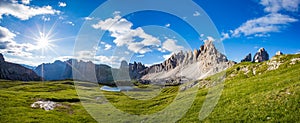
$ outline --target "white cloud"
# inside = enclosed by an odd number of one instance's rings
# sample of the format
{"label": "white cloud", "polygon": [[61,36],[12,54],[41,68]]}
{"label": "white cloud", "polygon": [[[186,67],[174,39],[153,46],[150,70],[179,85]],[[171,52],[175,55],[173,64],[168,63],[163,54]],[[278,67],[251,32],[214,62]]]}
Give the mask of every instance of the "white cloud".
{"label": "white cloud", "polygon": [[95,19],[92,17],[84,17],[83,19],[87,21]]}
{"label": "white cloud", "polygon": [[261,0],[260,3],[262,5],[265,7],[264,11],[267,12],[276,13],[283,10],[286,11],[294,12],[298,11],[298,7],[299,7],[300,0]]}
{"label": "white cloud", "polygon": [[163,57],[166,61],[168,59],[172,56],[172,52],[171,54],[163,55]]}
{"label": "white cloud", "polygon": [[95,53],[97,53],[95,51],[83,50],[85,51],[80,51],[76,52],[75,57],[75,59],[87,61],[94,61],[95,57]]}
{"label": "white cloud", "polygon": [[11,31],[4,27],[0,26],[0,52],[22,57],[32,57],[32,53],[28,52],[34,50],[37,48],[33,45],[28,43],[18,44],[18,43],[14,41],[16,34],[12,33]]}
{"label": "white cloud", "polygon": [[229,30],[229,32],[224,32],[223,31],[221,40],[223,40],[234,37],[247,36],[245,37],[251,38],[251,36],[256,37],[269,37],[271,32],[280,32],[284,29],[290,24],[298,21],[298,19],[288,15],[292,12],[298,12],[300,1],[300,0],[260,0],[260,4],[264,6],[264,10],[267,14],[267,15],[257,18],[249,20],[244,23],[240,26],[234,30]]}
{"label": "white cloud", "polygon": [[100,40],[100,44],[103,45],[104,45],[104,50],[110,50],[112,47],[112,45],[105,43],[107,42],[101,41]]}
{"label": "white cloud", "polygon": [[178,52],[184,49],[183,48],[182,46],[178,46],[176,43],[177,41],[173,39],[168,39],[163,43],[162,47],[163,49],[173,53],[174,52]]}
{"label": "white cloud", "polygon": [[105,45],[106,43],[102,41],[99,43]]}
{"label": "white cloud", "polygon": [[170,27],[172,25],[170,24],[166,24],[165,27]]}
{"label": "white cloud", "polygon": [[37,7],[33,7],[22,4],[15,3],[13,2],[3,1],[1,0],[0,3],[0,19],[2,19],[3,15],[9,15],[13,16],[22,20],[27,20],[32,17],[38,15],[52,14],[50,15],[58,14],[61,12],[57,10],[55,10],[50,6]]}
{"label": "white cloud", "polygon": [[61,7],[66,7],[68,5],[64,2],[58,2],[58,6]]}
{"label": "white cloud", "polygon": [[87,50],[83,51],[78,51],[75,55],[77,56],[71,57],[67,57],[63,59],[70,58],[74,58],[78,60],[86,61],[90,61],[97,64],[105,64],[113,66],[119,66],[121,60],[125,59],[123,58],[118,57],[120,56],[110,56],[100,55],[96,55],[95,51],[92,51]]}
{"label": "white cloud", "polygon": [[58,60],[62,61],[66,61],[70,59],[75,59],[74,56],[59,56],[61,57],[57,57],[54,59],[52,60],[54,61]]}
{"label": "white cloud", "polygon": [[21,2],[24,4],[30,4],[30,0],[22,0]]}
{"label": "white cloud", "polygon": [[204,36],[204,34],[200,34],[200,38],[203,38]]}
{"label": "white cloud", "polygon": [[65,23],[71,25],[71,26],[75,26],[75,24],[74,23],[70,21],[66,21]]}
{"label": "white cloud", "polygon": [[105,44],[105,49],[103,50],[110,50],[112,46],[113,45]]}
{"label": "white cloud", "polygon": [[193,14],[193,16],[200,16],[201,14],[197,11],[196,10]]}
{"label": "white cloud", "polygon": [[258,34],[258,35],[267,34],[271,32],[280,32],[280,30],[290,23],[298,21],[298,20],[287,15],[284,15],[276,13],[274,14],[269,14],[265,16],[255,19],[249,20],[243,24],[238,28],[234,30],[232,36],[234,37],[238,37],[242,35],[247,36]]}
{"label": "white cloud", "polygon": [[207,38],[208,41],[215,41],[215,39],[213,37],[209,36]]}
{"label": "white cloud", "polygon": [[121,12],[119,11],[114,11],[113,15],[116,16],[116,15],[120,15]]}
{"label": "white cloud", "polygon": [[131,51],[135,53],[139,53],[142,54],[153,51],[148,47],[158,47],[161,43],[159,39],[149,34],[145,33],[143,29],[139,27],[135,29],[132,29],[133,24],[126,19],[121,17],[118,12],[114,12],[115,17],[113,18],[109,18],[105,20],[100,20],[97,24],[93,24],[92,27],[96,29],[106,30],[110,32],[111,33],[111,37],[115,38],[113,42],[115,43],[117,47],[126,46]]}
{"label": "white cloud", "polygon": [[222,32],[221,35],[221,41],[225,40],[230,38],[230,37],[229,33],[226,33]]}
{"label": "white cloud", "polygon": [[9,41],[13,41],[13,38],[17,35],[13,33],[6,28],[1,26],[0,27],[0,42]]}
{"label": "white cloud", "polygon": [[135,57],[141,58],[145,56],[146,55],[138,55]]}
{"label": "white cloud", "polygon": [[50,21],[50,17],[41,16],[43,17],[40,18],[44,21]]}

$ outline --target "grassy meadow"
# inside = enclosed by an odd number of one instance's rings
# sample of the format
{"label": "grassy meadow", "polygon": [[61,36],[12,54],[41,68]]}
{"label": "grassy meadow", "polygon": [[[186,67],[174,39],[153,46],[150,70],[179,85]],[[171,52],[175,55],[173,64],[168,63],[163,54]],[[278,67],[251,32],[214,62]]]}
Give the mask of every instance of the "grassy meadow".
{"label": "grassy meadow", "polygon": [[[7,123],[34,122],[47,122],[51,123],[56,122],[95,122],[99,121],[104,122],[108,122],[112,119],[119,122],[131,122],[126,117],[122,117],[109,108],[110,106],[117,107],[118,109],[131,115],[135,115],[138,121],[140,116],[142,118],[146,115],[150,115],[163,110],[175,101],[174,105],[186,104],[189,108],[177,122],[231,122],[235,121],[268,122],[300,122],[300,61],[296,61],[292,63],[291,59],[300,58],[300,55],[285,55],[283,56],[277,56],[273,60],[281,63],[280,67],[275,70],[268,70],[268,62],[258,63],[240,63],[225,71],[226,77],[222,94],[216,106],[209,116],[202,121],[198,119],[200,111],[209,89],[212,85],[208,84],[214,80],[214,76],[198,81],[199,84],[208,83],[202,86],[191,91],[181,92],[178,86],[165,87],[159,91],[161,93],[154,93],[146,89],[144,93],[128,92],[126,94],[118,92],[106,92],[100,91],[99,86],[92,83],[67,81],[37,82],[23,82],[3,80],[0,81],[0,122]],[[57,102],[61,105],[51,111],[47,111],[40,109],[31,108],[30,105],[34,102],[39,100],[48,100]],[[147,119],[148,122],[168,122],[165,119],[176,117],[181,112],[180,105],[178,110],[170,109],[173,114],[163,119]],[[143,99],[136,99],[127,95],[135,97],[143,97]],[[191,94],[196,91],[194,100]]]}

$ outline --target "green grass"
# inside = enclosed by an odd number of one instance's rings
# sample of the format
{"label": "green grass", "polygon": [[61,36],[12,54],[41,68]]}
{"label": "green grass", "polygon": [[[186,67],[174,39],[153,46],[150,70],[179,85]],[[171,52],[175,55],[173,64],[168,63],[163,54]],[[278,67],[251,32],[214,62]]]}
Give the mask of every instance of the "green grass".
{"label": "green grass", "polygon": [[[283,56],[277,56],[275,60],[283,63],[277,70],[267,71],[268,66],[266,62],[260,63],[240,63],[225,71],[226,79],[224,82],[224,88],[221,96],[216,106],[209,116],[202,121],[198,119],[200,111],[208,93],[209,87],[200,88],[197,91],[195,100],[188,99],[192,92],[180,92],[178,86],[167,87],[161,90],[160,93],[154,93],[150,91],[146,91],[143,93],[131,92],[125,93],[105,92],[100,91],[98,85],[83,82],[79,83],[75,83],[76,89],[71,81],[45,82],[20,82],[0,80],[0,122],[6,123],[17,122],[88,122],[95,122],[99,121],[108,122],[112,119],[118,120],[118,122],[130,122],[130,120],[120,116],[114,112],[111,108],[108,108],[110,104],[122,111],[137,116],[137,119],[146,115],[150,115],[163,110],[175,100],[178,100],[175,104],[188,104],[187,102],[193,101],[190,108],[178,122],[232,122],[236,121],[261,122],[300,122],[300,61],[293,65],[289,64],[292,58],[300,58],[300,55],[287,55]],[[37,100],[52,100],[63,105],[51,111],[45,111],[42,109],[34,109],[29,106]],[[210,77],[204,80],[200,80],[199,83],[215,80],[221,73]],[[142,97],[146,100],[140,100],[133,98],[135,96]],[[180,113],[180,109],[172,111],[175,114]],[[99,98],[103,99],[104,97],[109,100],[94,100]],[[156,119],[148,119],[149,122],[154,122]],[[246,66],[250,72],[243,71]],[[82,105],[79,99],[86,104]],[[254,69],[257,74],[252,74]],[[92,117],[86,110],[92,113]],[[80,96],[81,98],[78,97],[77,92]],[[180,93],[180,96],[176,96]],[[172,118],[172,116],[166,118]]]}
{"label": "green grass", "polygon": [[[15,123],[26,122],[47,122],[51,123],[56,122],[96,122],[84,109],[79,101],[79,99],[73,86],[68,84],[63,84],[66,82],[10,82],[0,81],[0,122],[6,123],[17,122]],[[63,106],[51,111],[45,111],[42,109],[34,109],[29,106],[37,100],[50,100],[58,102],[62,104]]]}

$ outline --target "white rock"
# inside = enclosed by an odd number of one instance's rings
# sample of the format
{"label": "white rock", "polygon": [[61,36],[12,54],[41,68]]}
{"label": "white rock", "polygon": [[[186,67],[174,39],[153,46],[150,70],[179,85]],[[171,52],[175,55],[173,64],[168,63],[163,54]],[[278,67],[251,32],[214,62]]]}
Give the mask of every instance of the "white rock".
{"label": "white rock", "polygon": [[292,60],[291,58],[291,63],[289,63],[293,65],[296,64],[297,61],[300,61],[300,58],[293,58]]}
{"label": "white rock", "polygon": [[267,62],[268,68],[267,70],[275,70],[279,68],[282,63],[278,61],[275,60],[273,61],[274,60]]}
{"label": "white rock", "polygon": [[31,105],[32,108],[41,108],[47,111],[52,110],[58,105],[54,102],[50,101],[37,101],[32,104]]}

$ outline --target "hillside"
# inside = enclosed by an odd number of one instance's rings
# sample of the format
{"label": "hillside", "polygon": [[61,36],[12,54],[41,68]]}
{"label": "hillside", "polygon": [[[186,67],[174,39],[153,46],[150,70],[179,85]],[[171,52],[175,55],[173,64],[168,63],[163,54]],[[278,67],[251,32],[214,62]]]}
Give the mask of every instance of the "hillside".
{"label": "hillside", "polygon": [[13,63],[7,62],[5,60],[2,54],[0,52],[0,79],[14,80],[27,81],[39,81],[43,79],[39,76],[32,70],[28,68],[24,67],[21,65]]}
{"label": "hillside", "polygon": [[[224,83],[224,87],[220,99],[211,114],[204,120],[208,122],[248,121],[255,122],[267,121],[272,122],[296,122],[300,121],[300,75],[300,54],[296,55],[285,55],[277,56],[265,62],[259,63],[244,62],[235,65],[225,71],[227,77]],[[41,83],[31,82],[22,82],[0,81],[0,116],[1,122],[96,122],[86,111],[81,104],[78,97],[72,82],[66,81]],[[167,106],[174,98],[179,90],[177,85],[162,90],[158,96],[145,102],[141,101],[133,100],[121,93],[111,92],[104,92],[110,103],[122,110],[132,114],[150,114],[161,110]],[[177,122],[199,122],[198,117],[200,111],[204,100],[214,80],[218,74],[196,82],[196,86],[200,87],[197,93],[196,98],[187,113]],[[37,100],[53,100],[63,105],[51,111],[45,111],[42,109],[34,109],[29,106]],[[94,96],[98,93],[99,86],[86,84],[82,83],[77,83],[76,88],[84,91],[91,96],[85,96],[84,100],[95,100]],[[105,110],[107,114],[95,117],[98,121],[109,120],[110,117],[119,117],[109,110]],[[94,106],[104,106],[108,104],[104,102],[95,102]],[[118,122],[125,122],[129,119],[123,118]],[[147,119],[150,123],[154,119]],[[187,94],[182,96],[189,96]]]}
{"label": "hillside", "polygon": [[[300,54],[295,55],[286,55],[276,56],[266,62],[258,63],[254,63],[248,62],[237,64],[226,71],[226,75],[227,77],[224,84],[225,85],[220,99],[214,110],[205,120],[210,122],[223,121],[230,121],[234,120],[239,121],[249,121],[256,122],[254,121],[287,122],[295,122],[300,120],[299,113],[300,115],[300,75],[299,77],[300,69]],[[194,101],[194,105],[181,121],[184,122],[197,120],[198,112],[194,112],[194,109],[200,111],[203,100],[203,95],[207,93],[207,89],[204,88],[199,90],[196,101]],[[217,75],[214,75],[204,80],[200,80],[200,83],[207,83]],[[203,87],[204,87],[210,84],[204,84]],[[280,64],[278,68],[276,67],[278,64]]]}

